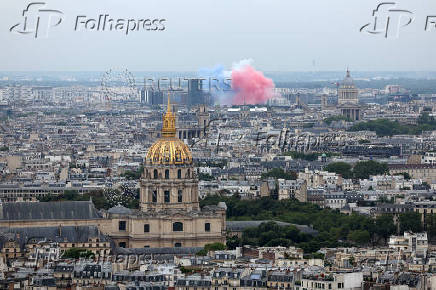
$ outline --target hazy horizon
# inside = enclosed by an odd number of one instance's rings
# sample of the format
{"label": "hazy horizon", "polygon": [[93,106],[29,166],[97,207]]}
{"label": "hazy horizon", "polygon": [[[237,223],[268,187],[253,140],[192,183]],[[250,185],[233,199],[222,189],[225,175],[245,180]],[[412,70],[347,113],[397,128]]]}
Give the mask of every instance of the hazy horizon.
{"label": "hazy horizon", "polygon": [[[363,26],[373,21],[372,11],[382,2],[373,0],[318,0],[296,1],[275,0],[203,1],[138,0],[116,1],[91,1],[79,0],[72,2],[49,0],[43,8],[57,11],[52,22],[62,17],[62,22],[48,31],[40,31],[37,39],[30,33],[17,33],[18,27],[23,24],[23,11],[31,1],[13,0],[4,0],[0,5],[4,15],[0,20],[0,41],[3,45],[0,57],[0,71],[18,72],[29,71],[106,71],[110,69],[136,71],[173,71],[194,72],[202,68],[212,68],[218,65],[229,68],[236,62],[246,59],[252,59],[254,68],[266,72],[306,72],[345,71],[348,66],[351,71],[381,71],[436,71],[436,59],[433,55],[433,48],[436,44],[435,29],[431,21],[428,31],[424,30],[428,16],[436,15],[436,2],[424,0],[410,1],[396,1],[396,8],[409,11],[413,20],[408,26],[403,18],[397,19],[401,27],[395,37],[385,38],[380,34],[373,34],[360,31]],[[115,19],[164,19],[165,29],[161,31],[140,31],[133,31],[127,35],[122,31],[92,31],[85,28],[77,19],[98,19],[100,15],[107,15]],[[396,18],[392,18],[390,23],[396,23]]]}

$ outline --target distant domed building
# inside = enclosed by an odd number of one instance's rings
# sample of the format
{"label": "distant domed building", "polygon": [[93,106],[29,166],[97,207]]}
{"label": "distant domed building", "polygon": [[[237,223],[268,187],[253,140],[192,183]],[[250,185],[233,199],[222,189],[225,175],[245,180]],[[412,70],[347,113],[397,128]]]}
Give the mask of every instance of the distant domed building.
{"label": "distant domed building", "polygon": [[358,90],[355,85],[353,80],[351,77],[350,72],[347,68],[347,71],[346,76],[340,85],[338,89],[338,105],[349,104],[358,104]]}
{"label": "distant domed building", "polygon": [[361,120],[362,116],[361,115],[361,107],[357,104],[359,103],[358,96],[359,92],[354,83],[354,81],[351,76],[350,72],[347,68],[346,76],[340,85],[338,89],[338,109],[340,109],[342,115],[348,118],[353,121]]}

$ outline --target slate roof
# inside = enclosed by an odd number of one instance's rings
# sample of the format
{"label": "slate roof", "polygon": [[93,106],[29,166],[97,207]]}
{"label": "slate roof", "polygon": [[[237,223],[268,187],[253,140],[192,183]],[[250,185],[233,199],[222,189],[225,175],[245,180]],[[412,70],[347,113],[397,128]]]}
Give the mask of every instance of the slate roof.
{"label": "slate roof", "polygon": [[0,220],[70,220],[74,219],[78,220],[93,219],[99,219],[101,216],[91,201],[65,201],[61,202],[26,202],[4,203],[0,204]]}
{"label": "slate roof", "polygon": [[88,242],[90,238],[98,238],[100,242],[110,241],[109,238],[100,232],[97,226],[54,226],[50,227],[30,227],[14,228],[4,227],[0,228],[0,244],[2,244],[8,240],[17,240],[21,247],[30,242],[35,243],[39,241],[64,242],[70,242],[75,243]]}

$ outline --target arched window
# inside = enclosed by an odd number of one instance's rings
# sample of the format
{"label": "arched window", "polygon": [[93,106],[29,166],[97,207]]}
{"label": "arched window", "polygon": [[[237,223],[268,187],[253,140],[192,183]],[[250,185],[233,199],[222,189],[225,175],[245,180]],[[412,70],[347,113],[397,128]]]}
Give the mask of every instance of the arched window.
{"label": "arched window", "polygon": [[154,179],[158,179],[158,173],[157,169],[154,169],[153,174]]}
{"label": "arched window", "polygon": [[174,222],[173,225],[173,230],[174,232],[178,232],[183,231],[183,223],[179,222]]}
{"label": "arched window", "polygon": [[178,169],[177,174],[177,178],[180,179],[181,179],[181,175],[182,175],[181,169]]}
{"label": "arched window", "polygon": [[169,171],[167,168],[165,171],[165,179],[169,179]]}

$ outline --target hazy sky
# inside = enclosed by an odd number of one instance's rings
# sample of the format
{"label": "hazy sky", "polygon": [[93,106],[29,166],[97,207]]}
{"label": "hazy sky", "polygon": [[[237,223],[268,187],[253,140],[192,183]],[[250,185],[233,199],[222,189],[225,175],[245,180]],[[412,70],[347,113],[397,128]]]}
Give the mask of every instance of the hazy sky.
{"label": "hazy sky", "polygon": [[[418,0],[396,1],[397,8],[408,10],[414,14],[405,13],[399,18],[396,12],[392,13],[391,24],[396,27],[397,23],[405,24],[410,14],[414,19],[412,23],[400,29],[398,37],[384,38],[382,34],[372,34],[359,31],[362,26],[373,21],[372,12],[382,1],[366,0],[174,0],[47,0],[45,8],[62,11],[62,22],[48,31],[48,36],[44,35],[35,39],[33,34],[22,34],[9,31],[12,26],[23,22],[22,11],[31,2],[18,0],[0,0],[0,70],[89,70],[128,69],[132,71],[171,70],[197,70],[202,67],[211,67],[218,64],[230,67],[233,62],[249,58],[253,59],[255,68],[271,71],[343,70],[348,66],[354,70],[436,70],[436,29],[425,31],[427,16],[436,14],[436,0]],[[76,17],[80,15],[95,19],[101,14],[109,14],[110,18],[139,19],[153,18],[165,19],[165,31],[134,31],[126,35],[124,31],[74,31]],[[56,22],[56,16],[47,21],[47,14],[41,13],[41,26],[45,27],[44,21]]]}

